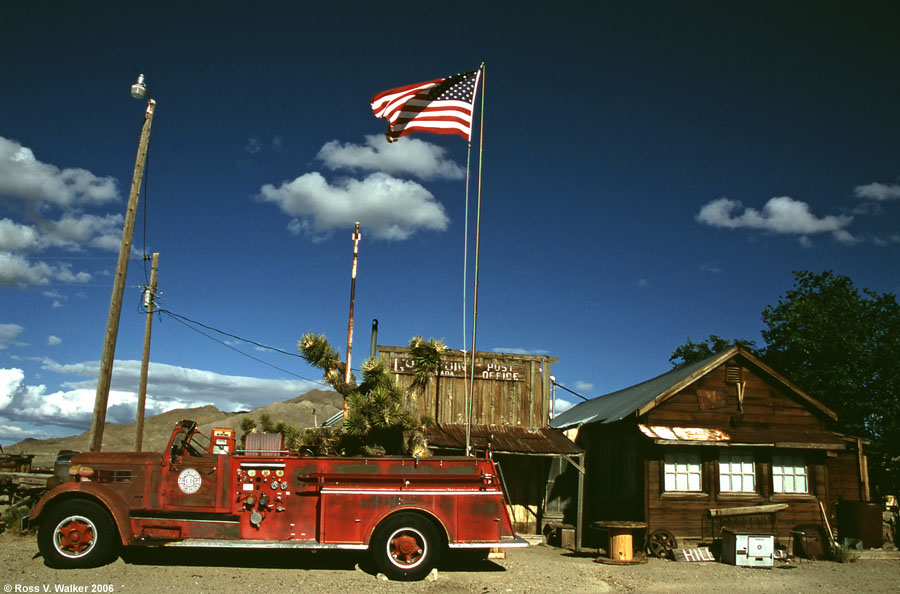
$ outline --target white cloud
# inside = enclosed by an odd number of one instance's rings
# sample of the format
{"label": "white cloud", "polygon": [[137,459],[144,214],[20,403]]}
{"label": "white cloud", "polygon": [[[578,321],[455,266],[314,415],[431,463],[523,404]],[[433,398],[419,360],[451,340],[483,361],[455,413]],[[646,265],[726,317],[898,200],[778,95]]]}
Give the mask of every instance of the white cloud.
{"label": "white cloud", "polygon": [[330,184],[319,172],[312,172],[277,186],[268,183],[261,188],[260,200],[277,204],[285,213],[297,218],[289,225],[292,232],[299,233],[324,234],[339,228],[352,229],[354,221],[359,221],[364,233],[371,233],[376,239],[405,240],[419,230],[445,230],[449,222],[442,205],[436,201],[430,192],[417,183],[398,179],[383,173],[375,173],[361,181],[353,179],[342,179]]}
{"label": "white cloud", "polygon": [[101,216],[76,213],[68,213],[58,220],[46,223],[42,228],[41,243],[47,247],[61,247],[73,250],[77,250],[84,246],[90,246],[117,252],[120,248],[122,229],[124,218],[122,214],[109,214]]}
{"label": "white cloud", "polygon": [[25,427],[8,424],[10,421],[0,416],[0,442],[4,442],[8,444],[15,443],[27,438],[44,439],[52,436],[40,428],[34,427]]}
{"label": "white cloud", "polygon": [[498,347],[492,349],[492,352],[503,354],[531,355],[540,356],[544,356],[549,355],[549,351],[538,349],[532,349],[516,347]]}
{"label": "white cloud", "polygon": [[439,179],[463,179],[466,171],[455,162],[447,158],[446,149],[419,139],[404,137],[393,143],[386,142],[383,136],[369,135],[365,138],[365,144],[342,143],[336,140],[326,143],[320,150],[317,156],[329,169],[346,169],[354,171],[378,171],[396,175],[412,175],[424,180]]}
{"label": "white cloud", "polygon": [[88,272],[73,272],[69,264],[61,264],[52,266],[44,262],[32,262],[22,255],[0,251],[0,286],[46,285],[52,280],[67,283],[85,283],[90,281],[92,277]]}
{"label": "white cloud", "polygon": [[879,236],[873,238],[873,243],[879,246],[884,247],[899,243],[900,243],[900,233],[895,233],[888,236]]}
{"label": "white cloud", "polygon": [[594,386],[592,383],[581,381],[576,381],[574,388],[576,391],[583,392],[589,391],[593,390]]}
{"label": "white cloud", "polygon": [[70,265],[47,263],[33,256],[35,252],[55,247],[77,252],[92,247],[116,252],[119,248],[123,216],[119,214],[96,215],[83,213],[83,209],[117,201],[119,196],[115,180],[110,177],[99,177],[83,169],[72,168],[64,169],[37,160],[31,149],[15,141],[0,137],[0,199],[27,220],[0,219],[0,286],[45,285],[52,281],[64,283],[82,283],[90,280],[92,275],[83,271],[73,271]]}
{"label": "white cloud", "polygon": [[561,398],[557,397],[554,402],[554,407],[553,415],[554,417],[558,415],[572,407],[574,403],[568,400]]}
{"label": "white cloud", "polygon": [[262,151],[262,144],[258,139],[254,138],[249,138],[244,148],[245,151],[250,154],[257,154]]}
{"label": "white cloud", "polygon": [[863,241],[863,239],[855,236],[843,229],[840,229],[833,232],[833,237],[839,242],[847,245],[851,245],[859,243]]}
{"label": "white cloud", "polygon": [[[70,390],[49,391],[45,385],[26,385],[24,378],[24,373],[21,369],[0,369],[0,414],[13,421],[60,426],[82,429],[89,427],[92,415],[96,389],[81,388]],[[137,400],[136,393],[111,390],[109,396],[108,420],[114,422],[123,422],[113,411],[126,405],[132,405],[131,421],[134,417],[134,404]],[[157,408],[157,402],[148,400],[147,407],[148,412]]]}
{"label": "white cloud", "polygon": [[[172,408],[212,404],[225,411],[245,410],[274,402],[292,398],[315,388],[322,388],[321,383],[305,380],[281,380],[225,375],[204,370],[192,369],[151,362],[148,374],[148,400],[153,393],[156,399],[173,403]],[[46,359],[42,365],[43,369],[56,373],[73,375],[89,378],[84,381],[67,382],[61,385],[66,388],[96,390],[96,379],[99,372],[99,361],[94,361],[71,364],[60,364]],[[135,392],[139,383],[141,362],[136,360],[118,360],[114,363],[111,388],[123,392]]]}
{"label": "white cloud", "polygon": [[100,204],[116,200],[118,196],[115,179],[111,177],[99,177],[86,170],[78,168],[61,169],[53,165],[38,161],[30,149],[13,140],[0,137],[0,194],[34,204],[46,202],[61,206],[68,206],[76,204]]}
{"label": "white cloud", "polygon": [[[402,138],[397,143],[387,143],[380,136],[366,136],[364,144],[344,143],[334,139],[322,146],[316,158],[329,170],[372,171],[365,179],[341,178],[329,181],[320,172],[309,172],[279,185],[267,184],[260,189],[257,199],[278,204],[286,214],[293,216],[287,227],[292,233],[308,235],[313,241],[322,241],[333,230],[351,228],[355,220],[360,222],[364,233],[378,239],[403,240],[422,230],[445,230],[449,222],[443,207],[428,190],[418,183],[397,176],[414,176],[423,180],[442,179],[456,180],[464,177],[464,170],[447,156],[445,149],[418,139]],[[280,149],[283,141],[277,135],[271,144],[274,151]]]}
{"label": "white cloud", "polygon": [[[247,410],[274,402],[290,399],[315,388],[322,388],[319,383],[302,380],[276,380],[224,375],[202,370],[186,369],[163,364],[151,363],[149,371],[146,410],[148,415],[158,414],[172,409],[204,406],[211,404],[224,411]],[[46,371],[89,378],[83,381],[65,382],[55,391],[44,385],[28,385],[21,369],[14,368],[0,369],[0,418],[8,419],[10,423],[84,430],[90,426],[96,391],[96,379],[99,369],[99,362],[87,362],[64,365],[46,359],[41,367]],[[140,361],[115,361],[107,414],[109,422],[126,423],[134,421],[140,372]]]}
{"label": "white cloud", "polygon": [[718,261],[714,261],[710,262],[703,262],[700,267],[700,271],[709,273],[714,274],[721,274],[722,270],[721,266]]}
{"label": "white cloud", "polygon": [[17,223],[8,218],[0,219],[0,251],[5,251],[7,252],[34,249],[38,244],[38,234],[34,227]]}
{"label": "white cloud", "polygon": [[62,339],[59,337],[53,335],[49,335],[48,338],[47,342],[48,346],[56,346],[62,343]]}
{"label": "white cloud", "polygon": [[24,331],[24,327],[17,324],[0,324],[0,350],[4,350],[10,346],[20,344],[17,340],[19,335]]}
{"label": "white cloud", "polygon": [[827,216],[820,218],[811,213],[809,205],[804,202],[785,196],[770,199],[763,207],[762,212],[752,208],[744,208],[740,201],[722,198],[710,202],[703,206],[696,217],[697,222],[712,226],[732,229],[745,228],[761,230],[779,234],[807,235],[821,233],[832,233],[837,241],[849,244],[858,241],[844,228],[852,222],[853,216]]}
{"label": "white cloud", "polygon": [[900,184],[886,184],[877,182],[871,184],[856,186],[854,189],[855,196],[861,199],[875,200],[880,202],[900,199]]}
{"label": "white cloud", "polygon": [[12,402],[15,391],[18,389],[24,377],[24,373],[21,369],[15,368],[9,369],[0,369],[0,410],[5,409]]}
{"label": "white cloud", "polygon": [[47,284],[53,274],[53,269],[48,264],[41,262],[33,263],[23,256],[6,252],[0,252],[0,286],[18,286],[30,284]]}

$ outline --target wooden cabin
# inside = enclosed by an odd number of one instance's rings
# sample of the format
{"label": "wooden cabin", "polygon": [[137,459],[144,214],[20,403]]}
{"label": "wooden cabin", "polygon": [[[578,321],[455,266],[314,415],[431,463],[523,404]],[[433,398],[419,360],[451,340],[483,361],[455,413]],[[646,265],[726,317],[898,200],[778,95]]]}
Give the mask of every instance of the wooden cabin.
{"label": "wooden cabin", "polygon": [[[489,448],[502,467],[516,531],[525,534],[541,534],[550,525],[569,523],[574,526],[577,513],[583,451],[560,432],[549,428],[551,399],[551,364],[557,362],[557,358],[548,356],[476,352],[473,390],[466,372],[472,365],[471,355],[455,350],[449,350],[443,354],[439,373],[423,387],[414,389],[415,365],[407,347],[378,345],[378,353],[405,392],[404,406],[416,416],[427,415],[435,419],[436,425],[428,430],[425,436],[431,450],[437,454],[458,455],[465,453],[467,441],[475,454],[482,455]],[[467,424],[470,390],[472,394],[471,419]],[[563,517],[566,509],[572,518]],[[582,536],[578,530],[576,541]]]}
{"label": "wooden cabin", "polygon": [[861,441],[843,436],[832,429],[836,414],[743,348],[737,346],[702,361],[669,372],[645,382],[574,406],[554,419],[550,426],[577,432],[576,443],[586,450],[584,521],[627,520],[646,523],[647,542],[665,542],[668,548],[718,538],[722,529],[774,532],[785,544],[796,527],[814,527],[824,539],[824,512],[834,528],[836,504],[841,499],[858,500],[867,497],[867,469]]}

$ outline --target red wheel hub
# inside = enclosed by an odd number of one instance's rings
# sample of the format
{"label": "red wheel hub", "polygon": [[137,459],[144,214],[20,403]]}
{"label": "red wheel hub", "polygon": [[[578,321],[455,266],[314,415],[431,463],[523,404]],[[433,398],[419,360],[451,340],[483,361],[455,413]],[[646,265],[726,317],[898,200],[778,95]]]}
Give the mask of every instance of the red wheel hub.
{"label": "red wheel hub", "polygon": [[92,526],[83,520],[73,519],[58,528],[57,537],[59,547],[73,553],[81,553],[91,546],[94,540],[94,532]]}
{"label": "red wheel hub", "polygon": [[401,533],[394,537],[391,542],[392,555],[395,560],[402,563],[411,564],[417,561],[424,552],[418,541],[413,535]]}

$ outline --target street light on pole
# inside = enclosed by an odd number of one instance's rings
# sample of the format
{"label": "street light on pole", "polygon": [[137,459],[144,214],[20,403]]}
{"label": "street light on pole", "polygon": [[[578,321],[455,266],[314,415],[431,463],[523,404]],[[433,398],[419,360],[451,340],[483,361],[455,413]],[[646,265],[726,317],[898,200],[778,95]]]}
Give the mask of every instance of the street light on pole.
{"label": "street light on pole", "polygon": [[129,258],[131,250],[134,226],[140,189],[148,150],[151,127],[156,103],[150,98],[143,73],[131,87],[131,96],[140,100],[147,98],[147,105],[139,143],[125,219],[110,305],[108,319],[102,353],[90,434],[90,451],[100,451],[101,449],[118,330]]}

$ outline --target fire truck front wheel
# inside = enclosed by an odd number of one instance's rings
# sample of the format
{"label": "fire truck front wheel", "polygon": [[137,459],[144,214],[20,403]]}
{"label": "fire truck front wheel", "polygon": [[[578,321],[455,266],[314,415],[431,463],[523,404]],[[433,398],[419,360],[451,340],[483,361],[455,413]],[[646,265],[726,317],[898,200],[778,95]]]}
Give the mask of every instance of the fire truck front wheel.
{"label": "fire truck front wheel", "polygon": [[117,549],[118,538],[114,523],[109,514],[99,505],[93,502],[84,500],[71,500],[52,507],[41,520],[38,535],[39,550],[48,566],[61,569],[95,567],[111,561]]}
{"label": "fire truck front wheel", "polygon": [[397,514],[388,518],[380,524],[373,537],[370,548],[376,565],[381,572],[390,579],[408,581],[420,580],[427,576],[438,561],[442,541],[433,523],[419,514],[406,512]]}

